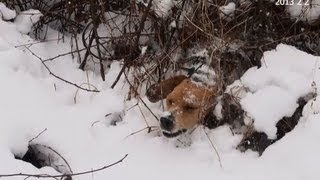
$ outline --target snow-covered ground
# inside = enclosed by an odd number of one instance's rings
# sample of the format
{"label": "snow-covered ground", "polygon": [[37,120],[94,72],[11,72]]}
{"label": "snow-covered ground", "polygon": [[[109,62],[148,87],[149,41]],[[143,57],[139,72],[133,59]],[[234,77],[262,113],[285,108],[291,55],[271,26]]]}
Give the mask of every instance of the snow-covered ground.
{"label": "snow-covered ground", "polygon": [[[150,126],[158,124],[142,104],[135,106],[137,100],[125,101],[127,86],[122,78],[114,90],[109,88],[115,79],[120,69],[119,63],[114,63],[106,75],[106,82],[102,82],[99,75],[92,72],[84,72],[78,69],[78,63],[69,56],[62,57],[47,64],[54,73],[74,83],[81,84],[89,82],[99,89],[101,93],[92,93],[81,91],[51,76],[36,57],[32,55],[26,47],[21,45],[35,42],[28,35],[20,34],[18,22],[7,22],[0,20],[0,175],[13,173],[44,174],[58,174],[55,170],[49,167],[38,169],[28,163],[15,159],[13,155],[22,157],[26,153],[29,141],[45,129],[48,129],[37,138],[32,140],[31,144],[42,144],[51,147],[58,152],[66,159],[74,173],[98,168],[116,161],[128,154],[127,158],[121,163],[109,169],[90,174],[74,177],[78,180],[130,179],[134,180],[149,179],[155,180],[172,179],[189,179],[250,180],[262,179],[284,180],[319,179],[320,173],[318,163],[320,159],[320,107],[319,98],[312,99],[304,108],[303,117],[294,130],[268,148],[260,158],[256,152],[249,151],[242,153],[235,149],[242,137],[238,135],[233,135],[228,126],[223,126],[213,130],[198,128],[192,135],[192,142],[191,146],[180,148],[175,147],[175,141],[161,136],[156,132],[149,133],[145,131],[129,136],[130,134],[146,127],[146,120]],[[319,57],[312,56],[286,45],[279,45],[275,51],[265,52],[262,62],[263,66],[258,69],[253,67],[244,75],[241,81],[250,91],[243,97],[241,104],[251,117],[255,118],[255,126],[258,130],[265,131],[270,137],[274,137],[274,128],[276,120],[284,116],[290,116],[296,107],[297,98],[311,92],[317,92],[320,79],[319,72]],[[70,47],[67,39],[65,43],[53,41],[26,46],[44,59],[69,51]],[[109,119],[104,116],[109,113],[126,111],[122,121],[113,127],[108,124]],[[215,153],[204,131],[206,131],[217,149],[221,158],[222,168]],[[160,113],[160,105],[148,103],[155,113]],[[57,32],[50,31],[48,39],[57,39]],[[9,177],[1,179],[23,179],[26,177]]]}

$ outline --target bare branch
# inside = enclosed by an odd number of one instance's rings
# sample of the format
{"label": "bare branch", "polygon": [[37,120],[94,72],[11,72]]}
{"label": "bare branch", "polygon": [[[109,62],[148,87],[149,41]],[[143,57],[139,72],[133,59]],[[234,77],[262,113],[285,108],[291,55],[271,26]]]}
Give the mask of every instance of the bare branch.
{"label": "bare branch", "polygon": [[49,74],[58,79],[66,83],[76,87],[82,90],[90,92],[100,92],[100,91],[93,89],[94,90],[84,88],[76,84],[61,77],[53,73],[43,60],[40,56],[36,55],[33,51],[31,51],[29,47],[25,46],[24,46],[29,52],[39,60],[40,60],[43,65],[49,73]]}
{"label": "bare branch", "polygon": [[107,169],[120,163],[129,155],[127,153],[124,157],[117,161],[113,163],[102,167],[97,169],[85,171],[77,173],[67,174],[60,175],[56,175],[38,174],[29,174],[25,173],[7,174],[0,174],[0,178],[5,177],[28,177],[45,178],[57,178],[70,177],[77,176],[94,173],[100,171]]}
{"label": "bare branch", "polygon": [[47,131],[47,128],[46,128],[42,131],[36,136],[30,140],[29,139],[29,143],[30,143],[34,140],[38,138],[40,136],[46,131]]}

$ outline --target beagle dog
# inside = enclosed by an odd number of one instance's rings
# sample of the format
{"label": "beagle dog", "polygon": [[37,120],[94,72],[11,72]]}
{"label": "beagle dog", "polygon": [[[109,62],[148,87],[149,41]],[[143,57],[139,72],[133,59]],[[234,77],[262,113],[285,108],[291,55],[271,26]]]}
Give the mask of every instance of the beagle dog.
{"label": "beagle dog", "polygon": [[[309,100],[305,99],[305,97],[299,99],[299,106],[291,117],[283,117],[277,124],[277,139],[269,139],[265,133],[256,131],[252,125],[246,125],[244,121],[246,119],[252,121],[234,98],[238,96],[238,95],[223,93],[222,98],[218,95],[221,94],[217,85],[205,85],[183,75],[179,75],[168,79],[153,85],[148,89],[146,95],[150,102],[156,102],[162,99],[166,99],[166,110],[164,114],[160,119],[160,127],[164,136],[169,138],[176,137],[199,124],[203,124],[209,127],[210,129],[226,123],[230,125],[230,130],[238,134],[244,134],[243,138],[236,148],[243,152],[249,149],[256,151],[261,155],[267,147],[283,137],[286,133],[291,131],[295,126],[300,118],[304,106]],[[214,109],[218,103],[220,103],[222,116],[221,118],[216,117],[213,114]],[[234,90],[240,94],[247,92],[246,88],[237,85]],[[207,118],[211,119],[212,126],[207,124]],[[238,133],[232,130],[240,130]]]}
{"label": "beagle dog", "polygon": [[176,137],[199,124],[203,122],[208,113],[212,111],[216,104],[216,99],[218,95],[218,87],[213,85],[209,86],[204,84],[193,80],[183,75],[179,75],[163,81],[157,84],[152,85],[147,91],[146,95],[148,99],[152,102],[156,102],[162,99],[166,99],[166,105],[164,115],[160,119],[160,126],[163,134],[167,137]]}

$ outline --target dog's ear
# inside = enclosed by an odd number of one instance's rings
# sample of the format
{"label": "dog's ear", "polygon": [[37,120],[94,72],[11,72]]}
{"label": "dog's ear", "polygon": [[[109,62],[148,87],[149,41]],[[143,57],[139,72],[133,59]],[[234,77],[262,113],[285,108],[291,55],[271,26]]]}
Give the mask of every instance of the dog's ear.
{"label": "dog's ear", "polygon": [[159,83],[154,84],[150,86],[147,90],[146,95],[150,102],[156,102],[167,97],[167,95],[171,93],[176,86],[180,84],[183,80],[187,78],[187,77],[183,75],[180,75],[164,80]]}

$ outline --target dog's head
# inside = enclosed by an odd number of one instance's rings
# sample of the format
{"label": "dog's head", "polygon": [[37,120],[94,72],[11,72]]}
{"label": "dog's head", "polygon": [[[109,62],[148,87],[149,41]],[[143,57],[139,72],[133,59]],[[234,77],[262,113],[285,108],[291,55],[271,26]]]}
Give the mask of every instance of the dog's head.
{"label": "dog's head", "polygon": [[218,93],[216,87],[208,87],[195,82],[184,76],[177,76],[163,81],[150,87],[147,92],[147,96],[151,102],[155,102],[161,99],[166,98],[166,111],[160,119],[160,126],[163,132],[166,137],[175,137],[186,131],[190,129],[196,125],[202,122],[210,110],[214,107],[216,98]]}

